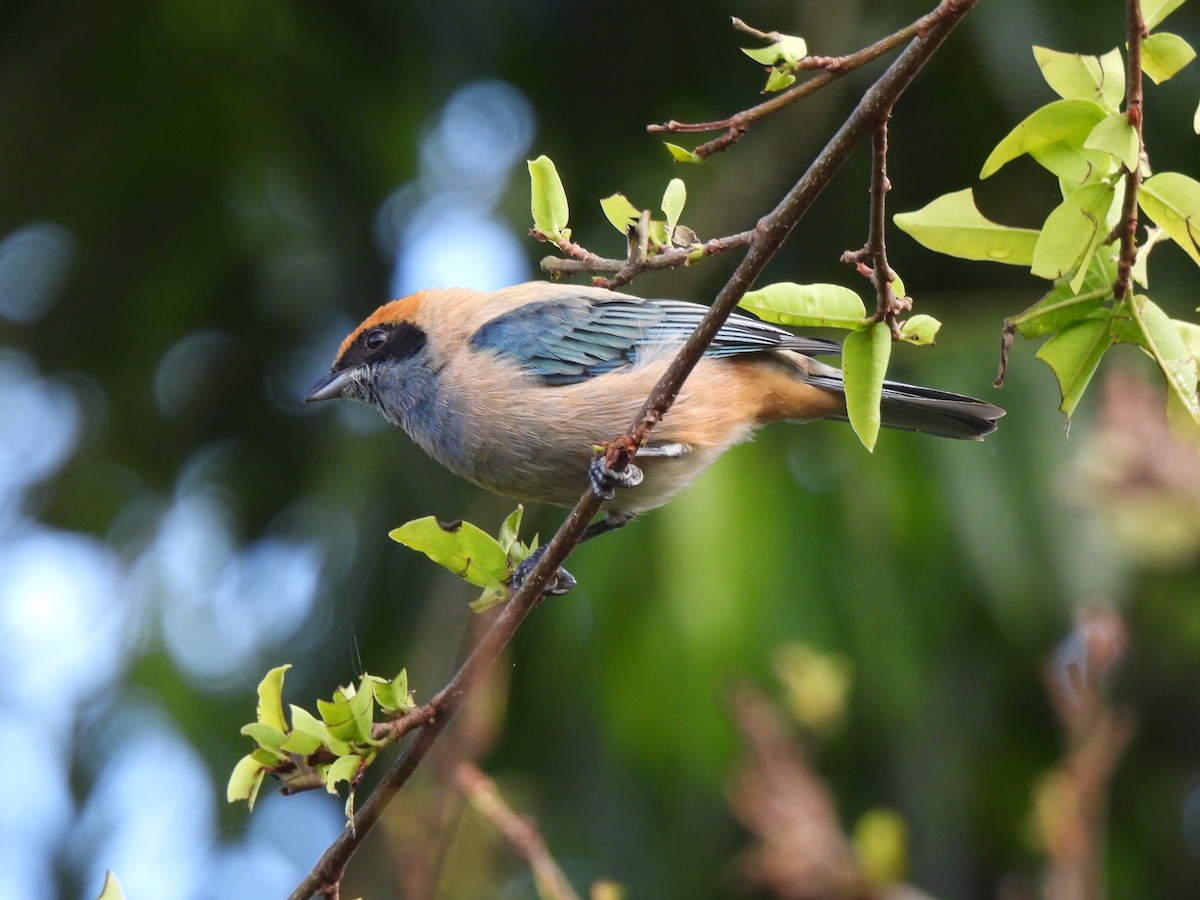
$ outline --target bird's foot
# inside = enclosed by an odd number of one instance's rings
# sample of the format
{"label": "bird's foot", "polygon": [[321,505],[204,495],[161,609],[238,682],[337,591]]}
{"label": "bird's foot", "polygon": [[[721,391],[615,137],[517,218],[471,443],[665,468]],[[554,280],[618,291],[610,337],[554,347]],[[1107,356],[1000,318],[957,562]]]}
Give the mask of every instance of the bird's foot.
{"label": "bird's foot", "polygon": [[[536,549],[520,563],[509,579],[509,584],[514,592],[520,589],[526,579],[536,566],[549,545],[545,544]],[[543,596],[561,596],[571,591],[577,584],[576,579],[565,569],[560,567],[547,585],[543,592]]]}
{"label": "bird's foot", "polygon": [[642,470],[632,463],[628,464],[624,470],[617,471],[609,467],[604,455],[597,455],[591,462],[589,466],[589,479],[592,491],[601,500],[614,500],[616,488],[632,488],[641,484],[644,476]]}

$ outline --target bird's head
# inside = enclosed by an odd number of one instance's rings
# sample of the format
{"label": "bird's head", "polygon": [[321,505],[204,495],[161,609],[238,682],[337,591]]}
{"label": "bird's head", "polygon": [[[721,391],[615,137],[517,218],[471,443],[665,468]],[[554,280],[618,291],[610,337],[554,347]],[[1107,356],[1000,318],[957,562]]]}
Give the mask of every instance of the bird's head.
{"label": "bird's head", "polygon": [[309,402],[342,398],[357,400],[374,406],[393,422],[403,424],[407,412],[419,398],[419,389],[432,367],[429,359],[427,334],[419,323],[420,299],[416,295],[383,305],[351,332],[343,342],[329,373],[316,383],[305,398]]}

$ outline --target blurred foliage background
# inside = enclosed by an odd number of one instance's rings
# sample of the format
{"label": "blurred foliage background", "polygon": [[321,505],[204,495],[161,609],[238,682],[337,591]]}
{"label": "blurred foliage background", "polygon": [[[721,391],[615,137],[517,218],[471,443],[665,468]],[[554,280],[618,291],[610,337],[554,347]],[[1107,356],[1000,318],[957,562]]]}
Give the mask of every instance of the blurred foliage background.
{"label": "blurred foliage background", "polygon": [[[470,588],[385,537],[388,528],[428,513],[495,527],[512,505],[452,479],[369,410],[300,404],[351,326],[382,301],[430,285],[493,287],[538,277],[523,160],[545,152],[568,186],[577,240],[609,256],[622,248],[595,201],[617,189],[650,206],[674,174],[688,182],[687,224],[705,238],[750,227],[799,175],[883,64],[856,73],[761,127],[703,167],[677,167],[645,124],[721,117],[756,102],[762,71],[741,54],[727,15],[806,37],[814,54],[852,51],[928,11],[922,1],[692,3],[673,11],[614,3],[128,2],[9,4],[0,9],[0,469],[0,724],[11,767],[0,809],[0,897],[92,896],[111,867],[132,899],[283,896],[341,828],[341,802],[326,795],[264,796],[252,814],[224,803],[224,779],[249,742],[237,730],[253,717],[253,686],[270,665],[293,662],[284,699],[306,706],[364,670],[391,676],[404,665],[421,701],[445,683],[470,623]],[[936,349],[897,349],[893,375],[997,400],[1010,414],[983,446],[886,433],[870,456],[841,424],[773,428],[731,454],[674,503],[573,556],[579,589],[538,609],[514,644],[482,765],[517,809],[532,816],[578,891],[607,876],[638,897],[717,897],[762,894],[743,863],[755,840],[728,808],[742,751],[729,706],[743,680],[794,710],[796,691],[828,698],[816,720],[794,720],[848,830],[870,809],[895,809],[907,827],[907,880],[936,897],[1034,896],[1046,867],[1046,776],[1063,756],[1064,736],[1045,688],[1080,652],[1078,610],[1092,605],[1117,611],[1130,642],[1113,691],[1138,724],[1110,786],[1105,869],[1113,896],[1195,897],[1200,889],[1200,639],[1196,456],[1161,432],[1161,393],[1133,351],[1110,363],[1067,432],[1051,374],[1019,344],[1003,392],[991,391],[1001,319],[1036,300],[1041,285],[1018,270],[934,257],[896,231],[889,250],[919,308],[945,321]],[[1115,0],[984,0],[897,106],[891,137],[892,212],[973,183],[989,147],[1048,95],[1029,45],[1092,53],[1123,43],[1123,5]],[[866,237],[866,148],[841,173],[768,271],[768,280],[834,281],[865,288],[836,258]],[[469,813],[450,846],[439,897],[534,896],[531,876]],[[346,896],[391,897],[403,881],[404,841],[438,797],[432,764],[351,866]],[[1148,95],[1147,134],[1153,165],[1197,173],[1191,124],[1200,80],[1195,67]],[[1038,225],[1057,194],[1034,167],[1015,164],[979,191],[985,212],[1010,224]],[[638,281],[633,292],[708,300],[735,262],[724,259]],[[1195,276],[1182,252],[1160,248],[1151,269],[1157,301],[1178,317],[1193,314]],[[1193,3],[1168,23],[1195,43],[1200,19]],[[535,508],[532,521],[548,537],[562,513]]]}

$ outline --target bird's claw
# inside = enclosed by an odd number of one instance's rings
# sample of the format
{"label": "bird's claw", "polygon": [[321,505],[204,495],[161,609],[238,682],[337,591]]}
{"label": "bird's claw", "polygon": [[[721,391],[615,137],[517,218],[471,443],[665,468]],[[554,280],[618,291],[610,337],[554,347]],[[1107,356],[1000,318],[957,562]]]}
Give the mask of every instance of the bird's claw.
{"label": "bird's claw", "polygon": [[[549,544],[536,548],[525,560],[520,563],[509,579],[509,584],[514,592],[520,589],[526,579],[536,566]],[[576,579],[565,569],[560,567],[547,585],[543,592],[543,596],[561,596],[571,591],[577,584]]]}
{"label": "bird's claw", "polygon": [[600,455],[592,459],[589,468],[589,480],[592,492],[602,500],[614,500],[616,488],[632,488],[641,484],[644,476],[642,470],[630,462],[623,471],[617,471],[610,468],[604,456]]}

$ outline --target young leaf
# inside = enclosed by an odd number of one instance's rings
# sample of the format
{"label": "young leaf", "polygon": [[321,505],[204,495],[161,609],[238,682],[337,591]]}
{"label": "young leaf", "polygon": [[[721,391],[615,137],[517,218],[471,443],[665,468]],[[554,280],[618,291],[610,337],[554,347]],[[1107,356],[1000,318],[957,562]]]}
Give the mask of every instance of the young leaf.
{"label": "young leaf", "polygon": [[390,538],[426,555],[432,560],[459,575],[469,582],[481,587],[497,586],[508,577],[507,552],[496,540],[471,523],[464,522],[442,523],[430,516],[409,522],[388,533]]}
{"label": "young leaf", "polygon": [[265,767],[250,755],[246,755],[239,760],[231,774],[227,787],[227,802],[232,803],[245,799],[252,810],[258,792],[265,775]]}
{"label": "young leaf", "polygon": [[935,337],[941,327],[941,323],[931,316],[924,314],[916,314],[903,321],[900,330],[902,340],[920,346],[935,344]]}
{"label": "young leaf", "polygon": [[104,884],[100,895],[98,895],[97,900],[125,900],[125,896],[113,872],[106,872]]}
{"label": "young leaf", "polygon": [[336,793],[336,785],[344,780],[350,786],[362,760],[361,756],[354,754],[350,754],[341,757],[326,767],[323,773],[326,789],[331,794]]}
{"label": "young leaf", "polygon": [[1112,202],[1114,187],[1107,183],[1085,185],[1065,199],[1047,218],[1035,247],[1031,272],[1036,276],[1053,279],[1064,276],[1081,263],[1085,266],[1098,238],[1108,235],[1105,219]]}
{"label": "young leaf", "polygon": [[1043,76],[1051,88],[1064,99],[1079,99],[1095,101],[1111,111],[1116,111],[1124,95],[1125,81],[1122,60],[1119,50],[1115,48],[1101,57],[1061,52],[1034,45],[1033,52]]}
{"label": "young leaf", "polygon": [[830,327],[858,329],[866,319],[866,311],[861,299],[853,290],[834,284],[801,284],[782,282],[747,292],[738,304],[767,321],[788,326],[809,327]]}
{"label": "young leaf", "polygon": [[976,207],[970,188],[936,198],[920,210],[895,215],[893,220],[897,226],[928,249],[965,259],[990,261],[1027,266],[1031,264],[1038,234],[1036,230],[1000,225],[984,217]]}
{"label": "young leaf", "polygon": [[1165,19],[1169,14],[1182,5],[1185,0],[1144,0],[1141,7],[1147,29],[1153,29]]}
{"label": "young leaf", "polygon": [[785,89],[795,83],[796,79],[794,74],[789,70],[781,70],[773,67],[768,74],[767,80],[764,87],[764,92],[776,92]]}
{"label": "young leaf", "polygon": [[331,735],[337,739],[351,743],[361,743],[369,740],[373,707],[373,692],[369,689],[348,694],[336,692],[332,701],[317,699],[318,710]]}
{"label": "young leaf", "polygon": [[1165,32],[1150,35],[1142,42],[1142,62],[1145,73],[1157,84],[1168,80],[1195,58],[1196,52],[1187,41],[1177,35]]}
{"label": "young leaf", "polygon": [[664,142],[665,146],[675,160],[674,161],[695,164],[700,164],[704,162],[704,158],[694,152],[675,144],[668,142]]}
{"label": "young leaf", "polygon": [[628,228],[639,220],[641,213],[623,194],[615,193],[599,201],[603,212],[610,223],[624,236]]}
{"label": "young leaf", "polygon": [[779,43],[775,42],[764,47],[758,48],[740,48],[744,54],[759,64],[766,66],[773,66],[776,62],[782,58],[782,51]]}
{"label": "young leaf", "polygon": [[998,171],[1004,164],[1028,152],[1038,158],[1037,150],[1049,150],[1058,143],[1081,148],[1089,133],[1107,114],[1105,108],[1093,101],[1078,99],[1063,99],[1048,104],[1038,109],[1015,127],[993,150],[985,162],[979,178],[986,178]]}
{"label": "young leaf", "polygon": [[511,595],[511,589],[506,585],[485,588],[479,597],[467,605],[472,612],[479,614],[507,601]]}
{"label": "young leaf", "polygon": [[272,727],[281,732],[286,732],[287,724],[284,718],[282,707],[281,696],[285,671],[291,667],[290,663],[282,666],[271,669],[258,685],[257,721]]}
{"label": "young leaf", "polygon": [[1047,341],[1035,355],[1050,366],[1059,384],[1061,398],[1060,409],[1069,420],[1105,352],[1111,344],[1112,316],[1106,315],[1098,318],[1086,319],[1072,324]]}
{"label": "young leaf", "polygon": [[535,230],[549,240],[556,242],[562,239],[569,239],[570,231],[566,228],[569,218],[569,209],[565,191],[554,164],[547,156],[543,155],[527,163],[531,181],[531,209]]}
{"label": "young leaf", "polygon": [[1083,148],[1109,153],[1122,163],[1129,171],[1133,171],[1137,163],[1140,149],[1136,130],[1124,113],[1114,113],[1098,123],[1088,136]]}
{"label": "young leaf", "polygon": [[779,37],[779,44],[780,54],[785,62],[793,64],[808,55],[806,41],[798,36],[782,34]]}
{"label": "young leaf", "polygon": [[286,736],[282,731],[264,722],[255,722],[242,726],[241,734],[248,736],[258,744],[260,748],[276,753],[280,751],[285,742]]}
{"label": "young leaf", "polygon": [[303,708],[293,705],[291,707],[293,729],[282,749],[302,755],[307,755],[320,746],[328,747],[335,755],[344,755],[350,751],[348,743],[332,735],[325,724]]}
{"label": "young leaf", "polygon": [[673,234],[686,202],[686,189],[683,181],[678,178],[672,178],[668,184],[661,202],[661,208],[666,217],[665,226],[665,234],[669,236]]}
{"label": "young leaf", "polygon": [[516,508],[509,514],[501,524],[498,534],[498,543],[507,554],[519,537],[520,527],[523,514],[523,504],[518,504]]}
{"label": "young leaf", "polygon": [[884,321],[848,334],[843,344],[842,362],[848,418],[852,427],[867,450],[873,452],[881,422],[880,403],[882,386],[891,350],[892,339],[890,329]]}
{"label": "young leaf", "polygon": [[1142,344],[1154,357],[1165,377],[1171,390],[1194,420],[1200,423],[1200,398],[1197,393],[1197,364],[1179,329],[1163,310],[1144,295],[1137,295],[1133,298],[1132,309],[1142,334]]}
{"label": "young leaf", "polygon": [[1139,193],[1139,204],[1144,212],[1153,220],[1200,265],[1200,182],[1179,173],[1166,172],[1151,177],[1143,184]]}
{"label": "young leaf", "polygon": [[1075,293],[1065,279],[1057,281],[1052,289],[1039,301],[1021,313],[1006,320],[1006,324],[1014,325],[1025,338],[1031,339],[1056,332],[1079,320],[1089,317],[1103,306],[1112,295],[1112,283],[1116,275],[1110,271],[1111,266],[1105,264],[1099,255],[1094,255],[1091,260],[1085,280],[1086,292]]}

